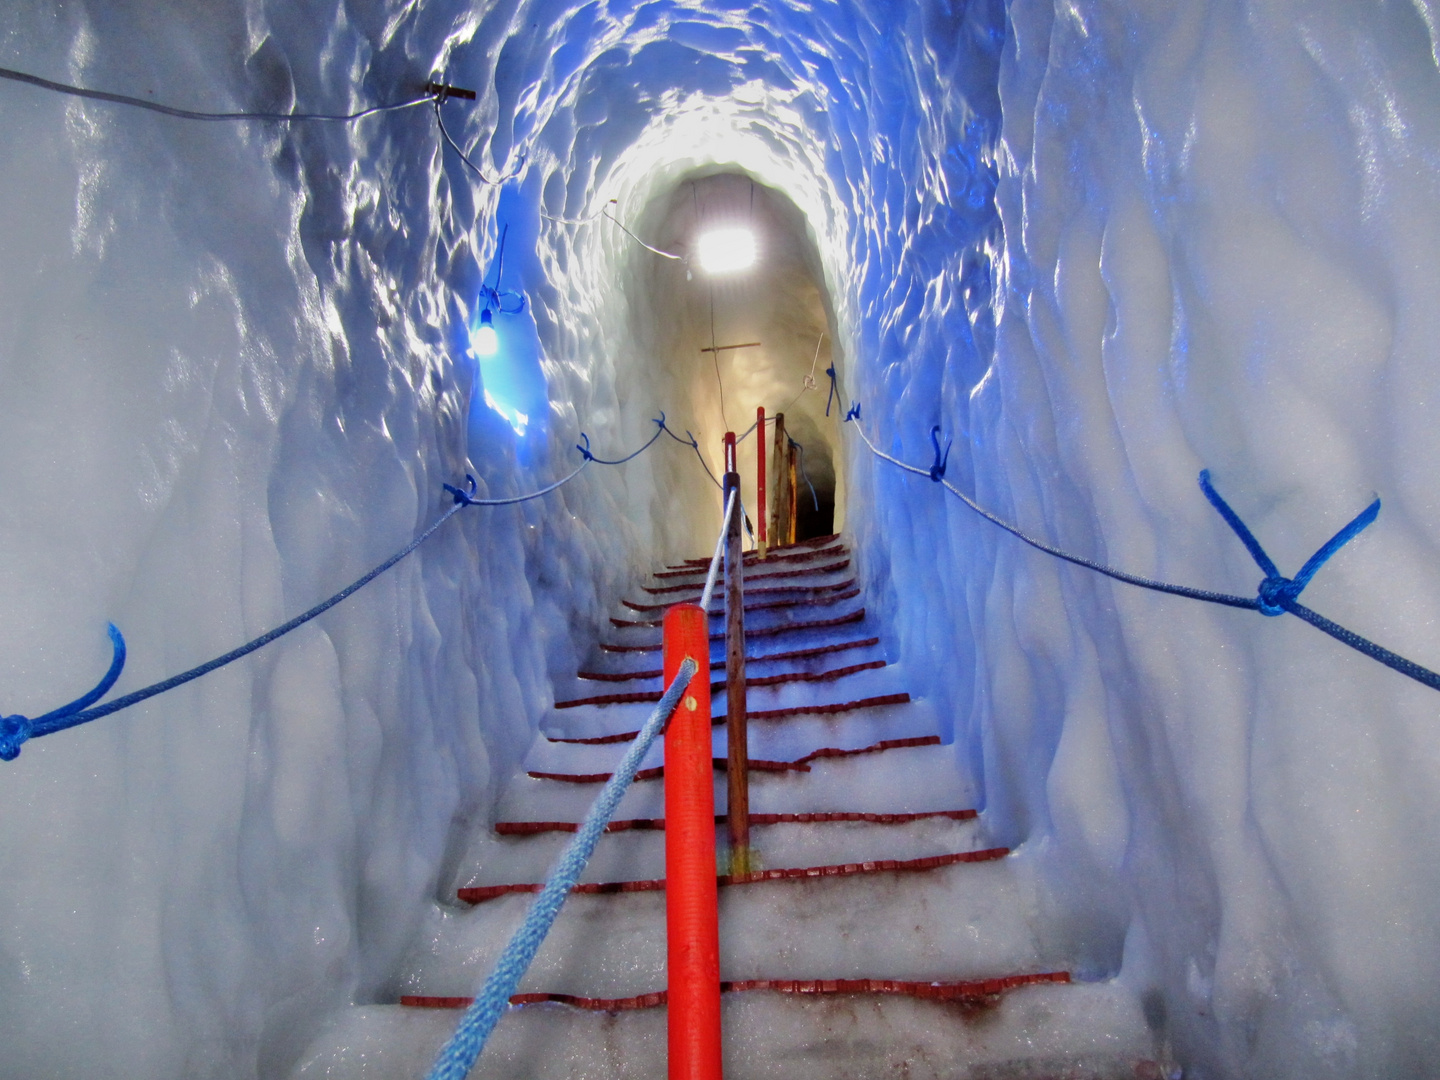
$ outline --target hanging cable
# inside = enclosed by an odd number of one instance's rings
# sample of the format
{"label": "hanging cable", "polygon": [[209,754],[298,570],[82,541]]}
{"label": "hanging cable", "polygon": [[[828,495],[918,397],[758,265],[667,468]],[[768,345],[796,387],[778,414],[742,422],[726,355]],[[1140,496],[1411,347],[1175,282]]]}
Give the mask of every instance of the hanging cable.
{"label": "hanging cable", "polygon": [[434,98],[434,114],[442,136],[466,165],[486,184],[496,186],[515,178],[524,167],[526,155],[521,153],[515,169],[510,173],[497,179],[487,176],[483,170],[473,162],[465,152],[451,136],[445,125],[440,107],[445,99],[445,94]]}
{"label": "hanging cable", "polygon": [[350,122],[378,113],[405,109],[430,100],[433,95],[431,91],[397,102],[372,106],[352,113],[340,114],[309,113],[233,112],[204,112],[173,107],[122,94],[90,89],[59,82],[7,68],[0,68],[0,78],[79,98],[130,106],[176,118],[203,121],[342,122]]}

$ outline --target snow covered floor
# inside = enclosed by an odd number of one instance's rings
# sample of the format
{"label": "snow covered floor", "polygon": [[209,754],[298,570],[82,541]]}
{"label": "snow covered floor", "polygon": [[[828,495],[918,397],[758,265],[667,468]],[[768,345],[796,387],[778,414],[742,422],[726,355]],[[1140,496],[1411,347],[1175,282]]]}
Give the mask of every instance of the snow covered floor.
{"label": "snow covered floor", "polygon": [[[728,1033],[724,1059],[726,1080],[872,1080],[897,1075],[922,1080],[1159,1080],[1159,1068],[1147,1076],[1135,1067],[1153,1052],[1153,1041],[1132,995],[1115,985],[1022,987],[981,1008],[897,998],[853,997],[809,998],[762,992],[727,994],[722,998],[722,1023]],[[655,1080],[665,1074],[665,1007],[624,1014],[595,1014],[552,1004],[514,1009],[501,1020],[487,1052],[470,1075],[472,1080]],[[454,1027],[458,1011],[364,1006],[341,1014],[303,1059],[295,1080],[414,1080],[416,1063],[430,1062]],[[897,1073],[895,1060],[907,1061],[906,1069]]]}

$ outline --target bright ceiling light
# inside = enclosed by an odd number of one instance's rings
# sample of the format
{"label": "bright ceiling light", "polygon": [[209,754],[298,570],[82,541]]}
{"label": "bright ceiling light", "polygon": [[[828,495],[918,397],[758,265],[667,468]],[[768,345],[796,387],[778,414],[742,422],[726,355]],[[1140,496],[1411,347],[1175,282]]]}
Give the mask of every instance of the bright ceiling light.
{"label": "bright ceiling light", "polygon": [[730,227],[712,230],[699,236],[697,256],[700,267],[709,274],[724,274],[747,269],[755,263],[757,254],[756,240],[752,231],[744,227]]}

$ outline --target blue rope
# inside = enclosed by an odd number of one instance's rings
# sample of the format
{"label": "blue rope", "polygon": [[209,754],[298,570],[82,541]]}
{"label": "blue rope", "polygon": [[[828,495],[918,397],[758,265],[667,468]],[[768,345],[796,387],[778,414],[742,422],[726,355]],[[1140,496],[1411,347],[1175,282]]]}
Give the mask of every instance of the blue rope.
{"label": "blue rope", "polygon": [[830,415],[832,401],[839,405],[841,400],[838,389],[837,378],[833,364],[826,369],[826,374],[829,378],[829,392],[827,396],[827,401],[825,415],[828,419]]}
{"label": "blue rope", "polygon": [[626,463],[648,450],[665,432],[665,415],[662,410],[660,418],[651,421],[659,426],[654,436],[636,451],[620,459],[614,460],[599,459],[593,456],[590,449],[590,441],[586,433],[581,432],[580,436],[584,441],[583,445],[577,445],[576,449],[581,453],[586,462],[593,461],[598,464],[605,465],[618,465]]}
{"label": "blue rope", "polygon": [[[571,481],[595,459],[582,448],[584,459],[579,466],[563,478],[539,490],[515,497],[492,499],[476,499],[477,480],[467,473],[465,489],[446,483],[443,489],[453,497],[453,505],[422,533],[400,551],[339,592],[278,627],[225,654],[182,673],[93,708],[89,707],[107,693],[122,672],[126,655],[124,639],[117,627],[109,626],[114,653],[110,669],[97,687],[81,698],[33,720],[22,715],[0,716],[0,761],[14,761],[25,741],[93,721],[175,688],[240,659],[319,616],[342,601],[413,552],[460,509],[471,506],[509,506],[540,498]],[[658,433],[638,451],[620,460],[627,461],[650,447],[658,439]]]}
{"label": "blue rope", "polygon": [[578,879],[645,755],[674,710],[699,667],[693,658],[685,657],[676,676],[645,723],[564,852],[471,1006],[467,1009],[454,1034],[441,1051],[427,1080],[463,1080],[469,1073]]}
{"label": "blue rope", "polygon": [[[948,481],[940,479],[943,486],[978,514],[1030,546],[1055,557],[1126,583],[1154,591],[1231,607],[1257,611],[1270,617],[1287,611],[1349,647],[1432,689],[1440,690],[1440,675],[1359,635],[1299,603],[1297,597],[1321,567],[1350,540],[1376,520],[1381,506],[1378,498],[1323,545],[1305,564],[1293,579],[1284,577],[1248,528],[1211,485],[1208,470],[1200,472],[1199,483],[1205,495],[1242,542],[1266,576],[1259,586],[1256,599],[1173,585],[1127,573],[1066,552],[1034,538],[980,506]],[[907,464],[877,449],[857,422],[855,429],[872,453],[906,471],[933,479],[931,472]],[[859,419],[858,402],[847,415],[846,420]]]}
{"label": "blue rope", "polygon": [[1207,498],[1239,538],[1266,576],[1259,586],[1256,607],[1263,615],[1276,616],[1284,612],[1291,613],[1344,644],[1433,689],[1440,690],[1440,675],[1397,654],[1337,624],[1298,602],[1298,596],[1321,567],[1346,544],[1377,519],[1382,502],[1377,498],[1339,531],[1307,561],[1293,579],[1284,577],[1245,524],[1211,485],[1209,471],[1200,472],[1199,483]]}
{"label": "blue rope", "polygon": [[695,438],[690,431],[686,430],[686,438],[681,438],[664,423],[663,412],[661,420],[656,422],[660,424],[662,430],[674,440],[692,448],[705,471],[713,483],[723,491],[723,484],[716,478],[706,462]]}
{"label": "blue rope", "polygon": [[939,445],[938,434],[941,429],[939,425],[935,425],[931,430],[930,437],[934,447],[935,459],[929,471],[930,479],[934,482],[941,482],[945,476],[949,453],[952,445],[951,441],[947,440],[943,455]]}

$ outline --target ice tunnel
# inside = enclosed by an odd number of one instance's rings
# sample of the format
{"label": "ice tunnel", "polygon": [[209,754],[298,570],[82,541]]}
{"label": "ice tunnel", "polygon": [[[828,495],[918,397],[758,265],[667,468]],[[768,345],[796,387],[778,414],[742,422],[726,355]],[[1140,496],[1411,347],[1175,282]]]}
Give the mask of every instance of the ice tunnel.
{"label": "ice tunnel", "polygon": [[[572,703],[630,686],[606,642],[642,641],[681,560],[709,554],[721,511],[722,434],[745,432],[761,406],[803,447],[796,555],[835,551],[827,576],[755,582],[838,615],[856,640],[818,629],[766,649],[807,654],[797,675],[757,666],[752,783],[773,881],[723,888],[721,976],[730,1078],[1432,1077],[1440,1060],[1440,509],[1433,343],[1440,337],[1440,10],[1430,0],[456,0],[147,4],[138,0],[17,0],[0,10],[0,1077],[257,1078],[423,1076],[456,1011],[400,1004],[472,994],[592,794],[580,774],[613,768],[612,746],[562,742],[641,706]],[[654,778],[635,784],[587,884],[645,879],[635,890],[573,896],[523,989],[590,1001],[515,1007],[473,1076],[658,1076],[666,1055]],[[590,465],[544,497],[506,506],[465,506],[398,564],[316,619],[225,668],[53,735],[36,720],[94,686],[111,656],[108,622],[129,647],[113,700],[236,649],[381,565],[456,505],[443,484],[501,501],[548,487]],[[744,274],[708,274],[697,247],[706,228],[747,227],[757,260]],[[1311,574],[1300,568],[1378,495],[1380,515]],[[741,445],[742,499],[752,510],[759,431]],[[1253,552],[1196,480],[1253,533]]]}

